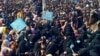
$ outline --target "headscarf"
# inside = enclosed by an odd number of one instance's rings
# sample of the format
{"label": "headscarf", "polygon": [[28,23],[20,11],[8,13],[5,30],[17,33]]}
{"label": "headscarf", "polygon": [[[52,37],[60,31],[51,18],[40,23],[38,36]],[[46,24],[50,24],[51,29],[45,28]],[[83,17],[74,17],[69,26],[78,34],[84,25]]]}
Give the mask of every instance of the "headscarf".
{"label": "headscarf", "polygon": [[5,39],[4,41],[3,39],[3,44],[2,42],[1,48],[5,47],[9,47],[9,41]]}
{"label": "headscarf", "polygon": [[10,44],[8,40],[4,39],[6,40],[3,40],[3,42],[1,46],[1,54],[0,52],[1,56],[5,56],[6,53],[10,51],[9,44]]}
{"label": "headscarf", "polygon": [[24,17],[22,12],[18,12],[17,14],[17,18],[23,18]]}

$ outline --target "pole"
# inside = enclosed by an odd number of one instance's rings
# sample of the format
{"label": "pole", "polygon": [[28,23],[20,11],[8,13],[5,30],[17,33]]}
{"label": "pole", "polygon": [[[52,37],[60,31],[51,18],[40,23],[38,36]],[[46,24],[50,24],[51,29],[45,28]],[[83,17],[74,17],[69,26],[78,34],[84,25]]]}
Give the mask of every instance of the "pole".
{"label": "pole", "polygon": [[44,0],[42,0],[42,8],[43,12],[46,6],[46,1]]}
{"label": "pole", "polygon": [[98,0],[99,4],[100,7],[100,0]]}

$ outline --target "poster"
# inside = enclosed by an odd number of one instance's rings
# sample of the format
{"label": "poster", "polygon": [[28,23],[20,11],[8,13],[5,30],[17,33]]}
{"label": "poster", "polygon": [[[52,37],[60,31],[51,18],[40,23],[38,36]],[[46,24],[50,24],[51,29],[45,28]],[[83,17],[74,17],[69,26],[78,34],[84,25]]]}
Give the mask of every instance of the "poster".
{"label": "poster", "polygon": [[8,4],[9,2],[9,0],[4,0],[4,4]]}
{"label": "poster", "polygon": [[13,23],[10,24],[12,28],[18,32],[19,32],[25,28],[27,26],[25,22],[20,18],[16,19]]}
{"label": "poster", "polygon": [[42,14],[42,19],[49,20],[53,20],[54,16],[53,17],[53,12],[51,11],[43,11]]}
{"label": "poster", "polygon": [[75,3],[78,3],[80,1],[78,0],[74,0]]}

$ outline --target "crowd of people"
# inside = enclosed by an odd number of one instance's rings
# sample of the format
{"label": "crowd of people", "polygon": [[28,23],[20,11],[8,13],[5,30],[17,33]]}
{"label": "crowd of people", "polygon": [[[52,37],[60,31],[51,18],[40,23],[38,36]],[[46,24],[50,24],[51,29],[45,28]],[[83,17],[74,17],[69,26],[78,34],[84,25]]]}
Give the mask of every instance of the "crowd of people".
{"label": "crowd of people", "polygon": [[[45,0],[46,5],[45,3],[44,11],[47,10],[52,11],[54,14],[54,16],[52,20],[46,20],[42,18],[42,14],[43,8],[42,0],[30,0],[26,2],[26,0],[24,0],[18,3],[12,2],[4,2],[5,0],[4,1],[0,1],[0,46],[1,44],[0,56],[100,56],[100,7],[98,1],[92,0],[78,0],[74,2],[74,0]],[[22,31],[18,32],[18,31],[13,29],[10,24],[14,22],[17,18],[20,18],[26,23],[27,27],[25,27]]]}

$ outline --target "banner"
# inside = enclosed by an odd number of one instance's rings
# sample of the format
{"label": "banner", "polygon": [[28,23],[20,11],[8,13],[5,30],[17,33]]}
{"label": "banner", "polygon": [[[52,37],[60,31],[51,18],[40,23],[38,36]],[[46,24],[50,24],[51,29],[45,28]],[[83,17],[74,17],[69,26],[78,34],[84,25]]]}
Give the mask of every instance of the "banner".
{"label": "banner", "polygon": [[42,19],[48,20],[52,20],[54,18],[53,14],[55,14],[51,11],[46,10],[48,11],[43,11],[42,14]]}
{"label": "banner", "polygon": [[25,28],[27,26],[25,22],[20,18],[16,19],[13,23],[10,24],[12,28],[18,32],[19,32]]}

